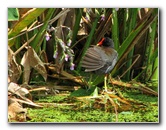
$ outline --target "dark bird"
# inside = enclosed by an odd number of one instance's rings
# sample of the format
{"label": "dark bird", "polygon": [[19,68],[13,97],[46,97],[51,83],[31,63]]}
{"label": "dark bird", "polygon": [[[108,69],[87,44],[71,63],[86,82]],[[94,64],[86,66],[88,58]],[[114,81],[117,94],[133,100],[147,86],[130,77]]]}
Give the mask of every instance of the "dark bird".
{"label": "dark bird", "polygon": [[114,44],[113,40],[108,37],[105,37],[95,46],[90,47],[85,54],[82,61],[82,67],[86,68],[85,69],[85,72],[93,72],[97,74],[105,74],[104,83],[105,91],[107,91],[107,87],[106,82],[108,73],[113,69],[116,63],[118,58],[118,54],[116,50],[114,48]]}

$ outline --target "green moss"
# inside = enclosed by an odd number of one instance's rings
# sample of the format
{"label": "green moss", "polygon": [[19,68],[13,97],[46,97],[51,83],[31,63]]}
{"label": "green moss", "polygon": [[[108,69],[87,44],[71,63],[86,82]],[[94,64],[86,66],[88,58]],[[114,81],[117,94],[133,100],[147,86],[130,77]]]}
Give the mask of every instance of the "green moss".
{"label": "green moss", "polygon": [[[55,103],[60,103],[58,104],[65,103],[70,103],[77,104],[72,106],[60,105],[56,107],[46,107],[38,109],[33,108],[29,108],[28,111],[28,116],[32,119],[27,122],[115,122],[116,116],[114,111],[114,107],[109,106],[107,107],[113,109],[108,111],[108,110],[104,108],[104,105],[99,107],[94,107],[94,106],[98,100],[91,99],[89,100],[79,101],[77,100],[73,97],[65,95],[55,95],[57,96],[52,96],[44,97],[36,101],[38,102]],[[139,106],[135,106],[134,110],[128,111],[122,111],[118,113],[118,122],[159,122],[158,113],[158,108],[157,104],[158,100],[158,97],[145,95],[137,91],[125,90],[127,91],[123,92],[124,97],[126,97],[130,99],[142,102],[147,105],[145,106],[141,107]]]}
{"label": "green moss", "polygon": [[98,110],[87,108],[82,109],[78,110],[75,110],[65,106],[66,107],[52,108],[36,109],[37,110],[31,109],[28,110],[29,114],[29,115],[32,119],[28,122],[104,122],[111,122],[112,120],[112,113],[106,112],[100,111],[102,110]]}
{"label": "green moss", "polygon": [[136,112],[123,112],[119,113],[118,118],[120,123],[121,122],[159,122],[158,117],[158,111],[157,107],[150,107],[146,110],[140,110]]}

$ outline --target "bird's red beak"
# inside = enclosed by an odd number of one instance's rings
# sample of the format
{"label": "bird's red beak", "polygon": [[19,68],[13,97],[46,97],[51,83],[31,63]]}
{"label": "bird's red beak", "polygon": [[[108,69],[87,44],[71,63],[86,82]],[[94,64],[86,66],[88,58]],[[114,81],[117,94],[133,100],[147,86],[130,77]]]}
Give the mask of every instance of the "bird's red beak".
{"label": "bird's red beak", "polygon": [[104,40],[105,40],[105,38],[101,38],[103,39],[97,44],[98,46],[102,45]]}

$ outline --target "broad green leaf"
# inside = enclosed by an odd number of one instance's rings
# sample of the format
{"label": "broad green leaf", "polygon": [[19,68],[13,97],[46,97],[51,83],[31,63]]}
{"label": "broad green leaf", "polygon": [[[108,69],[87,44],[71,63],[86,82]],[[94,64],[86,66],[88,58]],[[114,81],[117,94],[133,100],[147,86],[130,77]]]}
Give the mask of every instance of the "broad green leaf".
{"label": "broad green leaf", "polygon": [[8,8],[8,21],[15,21],[19,20],[19,12],[17,8]]}

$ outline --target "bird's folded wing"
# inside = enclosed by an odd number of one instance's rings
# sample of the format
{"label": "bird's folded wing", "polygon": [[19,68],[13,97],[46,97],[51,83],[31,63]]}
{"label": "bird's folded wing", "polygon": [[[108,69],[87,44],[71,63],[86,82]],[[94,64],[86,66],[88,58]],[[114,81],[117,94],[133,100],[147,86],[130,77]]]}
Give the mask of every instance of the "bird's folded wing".
{"label": "bird's folded wing", "polygon": [[103,61],[101,58],[100,54],[92,47],[93,48],[89,48],[86,53],[83,59],[82,63],[82,67],[86,68],[85,71],[88,72],[97,70],[103,67],[105,63]]}

